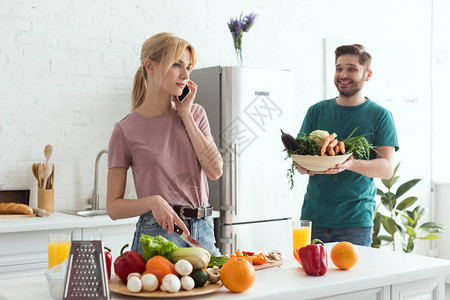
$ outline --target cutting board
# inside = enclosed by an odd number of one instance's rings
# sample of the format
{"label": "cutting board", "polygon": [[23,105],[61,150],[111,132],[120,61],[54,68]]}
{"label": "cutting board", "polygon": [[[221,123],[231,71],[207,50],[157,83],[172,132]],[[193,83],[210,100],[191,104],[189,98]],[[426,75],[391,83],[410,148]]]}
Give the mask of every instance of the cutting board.
{"label": "cutting board", "polygon": [[17,218],[23,218],[36,217],[36,214],[0,214],[0,219]]}
{"label": "cutting board", "polygon": [[134,293],[129,291],[127,287],[122,282],[119,277],[113,276],[109,282],[110,290],[116,293],[129,296],[142,297],[160,298],[179,297],[192,297],[192,299],[196,299],[192,296],[202,295],[212,293],[219,289],[222,285],[219,283],[209,283],[202,287],[198,287],[188,291],[181,290],[181,291],[175,293],[163,292],[164,291],[144,292]]}
{"label": "cutting board", "polygon": [[256,271],[268,268],[277,267],[283,264],[283,260],[282,259],[278,260],[268,259],[267,263],[266,263],[262,265],[254,265],[254,267],[255,271]]}

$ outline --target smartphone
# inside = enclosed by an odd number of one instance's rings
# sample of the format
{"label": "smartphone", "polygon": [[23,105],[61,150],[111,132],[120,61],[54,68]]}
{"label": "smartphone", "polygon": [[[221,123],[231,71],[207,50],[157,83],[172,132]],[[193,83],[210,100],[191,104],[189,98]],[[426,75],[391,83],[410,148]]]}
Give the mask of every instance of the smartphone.
{"label": "smartphone", "polygon": [[180,102],[189,94],[190,90],[187,85],[186,85],[183,90],[181,95],[179,96],[178,97],[178,98]]}

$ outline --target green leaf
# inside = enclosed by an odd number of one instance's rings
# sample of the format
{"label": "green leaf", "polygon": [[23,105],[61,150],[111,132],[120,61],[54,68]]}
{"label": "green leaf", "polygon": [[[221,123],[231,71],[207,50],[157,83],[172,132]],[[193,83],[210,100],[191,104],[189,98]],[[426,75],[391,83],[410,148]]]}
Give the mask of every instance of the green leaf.
{"label": "green leaf", "polygon": [[392,218],[385,216],[383,216],[382,219],[382,223],[385,230],[390,234],[394,234],[397,230],[396,224],[394,220]]}
{"label": "green leaf", "polygon": [[414,224],[414,220],[409,216],[403,212],[402,211],[398,211],[398,213],[400,213],[407,221],[408,222],[403,224],[407,225],[411,225],[412,226]]}
{"label": "green leaf", "polygon": [[413,179],[401,185],[397,190],[396,197],[398,198],[400,197],[408,191],[418,183],[422,179]]}
{"label": "green leaf", "polygon": [[382,215],[380,213],[376,212],[374,217],[373,224],[373,231],[376,237],[377,236],[378,236],[380,230],[381,224],[381,219]]}
{"label": "green leaf", "polygon": [[418,228],[426,232],[431,233],[441,233],[445,231],[446,229],[444,225],[439,223],[433,222],[427,222],[423,224]]}
{"label": "green leaf", "polygon": [[399,225],[396,221],[395,225],[396,223],[397,231],[399,232],[403,239],[404,238],[405,238],[406,231],[403,226],[402,227],[400,223]]}
{"label": "green leaf", "polygon": [[382,182],[386,187],[386,188],[391,189],[394,184],[398,181],[399,177],[397,176],[392,176],[391,178],[387,179],[383,179],[381,180]]}
{"label": "green leaf", "polygon": [[418,199],[418,197],[412,196],[405,199],[398,204],[397,207],[398,210],[403,210],[409,207],[415,203]]}
{"label": "green leaf", "polygon": [[396,166],[395,168],[392,176],[394,176],[396,173],[400,165],[400,161]]}
{"label": "green leaf", "polygon": [[405,227],[407,231],[408,234],[414,238],[416,238],[416,233],[413,227],[406,225],[405,226]]}
{"label": "green leaf", "polygon": [[378,238],[381,240],[388,242],[392,242],[393,241],[392,236],[384,235],[380,235]]}
{"label": "green leaf", "polygon": [[438,236],[433,234],[430,234],[424,237],[419,237],[419,239],[426,240],[436,240],[440,238]]}
{"label": "green leaf", "polygon": [[395,206],[396,202],[396,199],[395,194],[391,193],[393,192],[389,192],[387,193],[381,197],[381,202],[385,208],[389,211],[392,211]]}
{"label": "green leaf", "polygon": [[403,249],[405,253],[411,253],[414,248],[414,241],[411,239],[407,239],[409,240],[405,243],[403,243]]}
{"label": "green leaf", "polygon": [[385,194],[381,189],[377,188],[377,195],[380,196],[384,196]]}
{"label": "green leaf", "polygon": [[377,237],[372,237],[372,242],[371,247],[374,248],[380,248],[381,244],[381,240]]}
{"label": "green leaf", "polygon": [[413,211],[415,214],[415,219],[414,219],[417,224],[417,221],[421,218],[422,218],[426,211],[425,207],[424,207],[420,205],[416,207]]}

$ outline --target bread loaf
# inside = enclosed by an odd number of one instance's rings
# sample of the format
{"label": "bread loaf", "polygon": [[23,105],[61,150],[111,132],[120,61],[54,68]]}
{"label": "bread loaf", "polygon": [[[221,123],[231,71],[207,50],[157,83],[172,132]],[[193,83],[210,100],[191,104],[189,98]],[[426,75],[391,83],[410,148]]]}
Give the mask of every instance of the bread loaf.
{"label": "bread loaf", "polygon": [[19,203],[0,203],[0,214],[33,214],[33,212],[32,208],[27,205]]}

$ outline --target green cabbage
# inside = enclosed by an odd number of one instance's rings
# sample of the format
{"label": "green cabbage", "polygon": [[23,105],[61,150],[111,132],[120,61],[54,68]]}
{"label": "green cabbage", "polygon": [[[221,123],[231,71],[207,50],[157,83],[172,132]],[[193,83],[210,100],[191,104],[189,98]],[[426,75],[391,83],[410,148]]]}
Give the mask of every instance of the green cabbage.
{"label": "green cabbage", "polygon": [[140,242],[143,248],[143,256],[145,260],[149,260],[151,257],[159,255],[164,257],[170,260],[173,252],[179,248],[175,243],[168,240],[160,235],[154,237],[142,234],[140,238]]}

